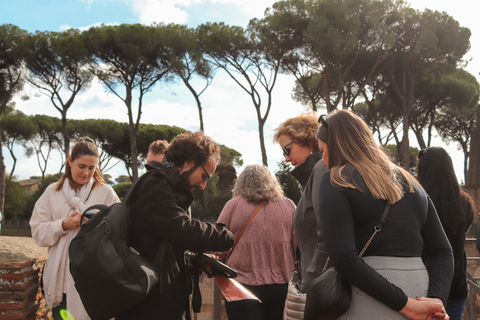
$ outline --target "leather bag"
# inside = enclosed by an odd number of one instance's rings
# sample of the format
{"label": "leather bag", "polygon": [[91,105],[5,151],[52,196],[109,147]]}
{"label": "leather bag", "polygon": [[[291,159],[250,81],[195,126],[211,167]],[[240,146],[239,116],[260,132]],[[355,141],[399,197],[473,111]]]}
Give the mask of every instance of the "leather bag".
{"label": "leather bag", "polygon": [[[327,268],[329,261],[329,257],[321,274],[315,278],[309,286],[306,299],[304,313],[304,320],[332,320],[337,318],[344,314],[349,309],[351,298],[351,285],[342,278],[334,267]],[[386,219],[390,205],[387,204],[380,219],[375,227],[372,235],[359,255],[360,258],[368,247],[376,234],[380,231]]]}
{"label": "leather bag", "polygon": [[342,279],[334,267],[329,267],[316,278],[312,282],[306,296],[304,315],[304,320],[320,320],[335,319],[339,317],[347,311],[350,305],[351,299],[351,287],[349,283]]}
{"label": "leather bag", "polygon": [[304,316],[304,311],[306,299],[306,293],[301,293],[299,289],[300,281],[298,271],[294,270],[290,280],[288,286],[287,296],[284,311],[283,320],[303,320]]}

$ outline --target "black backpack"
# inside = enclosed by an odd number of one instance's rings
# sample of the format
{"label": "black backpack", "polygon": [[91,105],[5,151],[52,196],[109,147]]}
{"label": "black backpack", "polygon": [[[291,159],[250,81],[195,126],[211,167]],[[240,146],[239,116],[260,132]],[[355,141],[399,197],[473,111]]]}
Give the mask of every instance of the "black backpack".
{"label": "black backpack", "polygon": [[71,242],[69,249],[70,269],[77,290],[88,314],[92,320],[108,320],[125,311],[141,301],[158,281],[158,275],[152,264],[141,258],[138,252],[127,244],[127,235],[129,224],[129,210],[127,206],[128,199],[137,185],[156,170],[149,170],[131,187],[121,203],[114,204],[109,207],[105,205],[95,205],[86,209],[82,216],[82,221],[87,212],[95,209],[100,210],[85,223],[81,225],[81,229]]}

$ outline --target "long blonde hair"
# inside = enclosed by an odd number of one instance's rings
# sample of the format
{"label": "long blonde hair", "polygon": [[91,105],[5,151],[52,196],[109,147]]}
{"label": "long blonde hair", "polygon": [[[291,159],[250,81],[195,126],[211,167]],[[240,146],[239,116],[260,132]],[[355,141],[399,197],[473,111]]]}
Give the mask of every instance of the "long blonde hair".
{"label": "long blonde hair", "polygon": [[328,157],[328,164],[331,171],[331,184],[356,189],[363,191],[355,182],[353,177],[354,171],[352,166],[358,171],[374,198],[387,200],[391,205],[403,198],[405,182],[409,192],[414,192],[414,186],[419,187],[418,182],[404,169],[396,165],[377,143],[365,122],[353,112],[348,110],[335,110],[323,122],[317,133],[318,138],[327,145]]}
{"label": "long blonde hair", "polygon": [[246,166],[246,167],[238,177],[233,190],[233,197],[241,196],[247,200],[248,202],[257,203],[283,195],[283,191],[277,179],[266,166],[255,164]]}

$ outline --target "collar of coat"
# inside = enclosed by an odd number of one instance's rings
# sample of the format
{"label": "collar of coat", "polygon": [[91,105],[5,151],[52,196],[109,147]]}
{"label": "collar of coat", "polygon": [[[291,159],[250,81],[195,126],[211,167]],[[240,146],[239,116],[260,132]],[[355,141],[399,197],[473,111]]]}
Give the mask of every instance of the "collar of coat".
{"label": "collar of coat", "polygon": [[321,161],[323,153],[318,150],[314,152],[309,156],[308,156],[304,163],[303,163],[293,170],[291,172],[292,176],[295,177],[302,186],[304,188],[316,163],[319,161]]}
{"label": "collar of coat", "polygon": [[182,182],[178,171],[175,167],[173,163],[163,161],[165,162],[160,163],[156,161],[151,161],[145,165],[147,170],[154,170],[160,174],[165,176],[168,181],[173,187],[175,196],[177,199],[177,201],[181,207],[188,208],[194,200],[194,195],[184,186]]}

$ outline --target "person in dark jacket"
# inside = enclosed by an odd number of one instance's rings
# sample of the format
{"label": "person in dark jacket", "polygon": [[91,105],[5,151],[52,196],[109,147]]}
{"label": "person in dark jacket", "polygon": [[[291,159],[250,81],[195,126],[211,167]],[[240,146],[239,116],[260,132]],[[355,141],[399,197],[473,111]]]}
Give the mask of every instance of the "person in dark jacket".
{"label": "person in dark jacket", "polygon": [[214,172],[220,157],[218,144],[202,133],[185,133],[176,137],[167,151],[163,163],[152,161],[146,168],[154,173],[147,177],[131,196],[132,201],[128,204],[131,218],[130,243],[146,260],[157,264],[160,281],[141,302],[123,314],[116,317],[117,320],[135,319],[178,320],[183,318],[190,319],[190,308],[189,297],[192,290],[191,278],[185,256],[186,250],[198,253],[209,251],[226,251],[234,245],[234,235],[220,224],[205,223],[189,217],[187,210],[194,199],[192,191],[196,189],[203,190]]}
{"label": "person in dark jacket", "polygon": [[299,292],[306,293],[309,284],[320,274],[327,258],[326,250],[320,230],[319,220],[318,197],[321,178],[328,168],[321,162],[322,154],[319,150],[316,134],[319,127],[317,112],[308,112],[286,120],[275,130],[274,140],[282,146],[285,162],[289,162],[294,168],[291,172],[292,176],[296,178],[303,188],[303,192],[296,209],[294,217],[294,228],[299,251],[299,269],[300,277]]}
{"label": "person in dark jacket", "polygon": [[446,310],[449,315],[451,320],[461,320],[468,292],[467,277],[467,263],[465,249],[465,241],[466,233],[470,227],[474,219],[476,213],[475,204],[469,195],[461,189],[456,177],[451,159],[447,152],[441,147],[430,147],[420,151],[418,157],[418,179],[421,184],[432,200],[434,204],[448,239],[453,249],[454,261],[454,273],[446,307]]}

